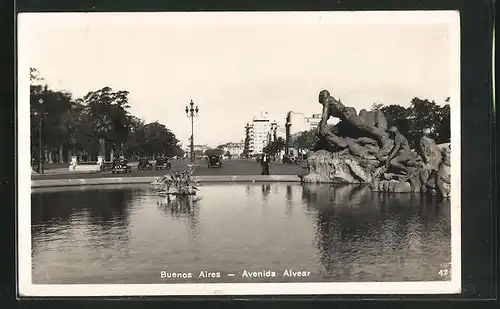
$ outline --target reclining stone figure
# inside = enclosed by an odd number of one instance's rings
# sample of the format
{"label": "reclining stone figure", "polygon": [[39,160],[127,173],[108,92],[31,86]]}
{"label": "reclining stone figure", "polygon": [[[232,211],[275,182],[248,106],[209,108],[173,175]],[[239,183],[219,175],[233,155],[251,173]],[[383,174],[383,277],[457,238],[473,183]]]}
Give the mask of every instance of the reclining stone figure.
{"label": "reclining stone figure", "polygon": [[[343,149],[348,148],[354,154],[367,159],[373,159],[385,154],[390,150],[388,135],[386,131],[387,121],[381,111],[369,112],[363,110],[358,116],[354,107],[346,107],[338,100],[331,96],[327,90],[322,90],[319,94],[318,101],[323,105],[322,118],[318,126],[318,135],[325,143],[328,147]],[[360,144],[369,144],[371,138],[375,139],[380,148],[376,150],[360,147]],[[326,123],[330,117],[338,118],[341,121],[331,129]]]}

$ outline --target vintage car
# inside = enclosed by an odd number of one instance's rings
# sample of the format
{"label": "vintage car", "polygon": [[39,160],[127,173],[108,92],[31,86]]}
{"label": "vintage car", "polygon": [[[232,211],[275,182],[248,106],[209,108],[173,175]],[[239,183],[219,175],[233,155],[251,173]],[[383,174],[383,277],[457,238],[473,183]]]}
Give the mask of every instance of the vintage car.
{"label": "vintage car", "polygon": [[155,168],[156,170],[165,169],[170,170],[171,168],[171,163],[167,158],[163,157],[157,157],[156,160]]}
{"label": "vintage car", "polygon": [[117,159],[113,161],[112,174],[125,173],[131,173],[131,166],[129,165],[128,164],[127,160],[122,158],[123,159]]}
{"label": "vintage car", "polygon": [[284,156],[282,160],[283,163],[286,164],[298,164],[299,162],[296,158],[289,156]]}
{"label": "vintage car", "polygon": [[220,149],[209,149],[205,151],[205,155],[207,156],[207,161],[209,169],[210,168],[215,167],[219,168],[222,167],[222,161],[223,151]]}
{"label": "vintage car", "polygon": [[137,168],[140,170],[142,170],[146,169],[151,170],[153,166],[153,164],[146,158],[141,158],[139,161]]}
{"label": "vintage car", "polygon": [[213,156],[208,156],[208,167],[210,168],[214,167],[221,168],[222,166],[222,160],[221,156],[215,155],[211,155]]}

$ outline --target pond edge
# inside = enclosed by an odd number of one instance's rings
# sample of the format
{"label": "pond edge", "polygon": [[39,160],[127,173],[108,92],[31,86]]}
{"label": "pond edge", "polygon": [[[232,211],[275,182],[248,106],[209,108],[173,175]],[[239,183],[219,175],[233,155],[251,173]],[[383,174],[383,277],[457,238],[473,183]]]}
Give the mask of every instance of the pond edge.
{"label": "pond edge", "polygon": [[[111,184],[111,185],[118,184],[148,184],[154,181],[155,177],[152,176],[148,177],[127,177],[105,178],[68,179],[55,179],[31,180],[31,188],[55,187],[74,186],[102,185]],[[299,176],[295,175],[206,175],[204,176],[196,176],[192,177],[194,181],[199,182],[278,182],[301,182]]]}

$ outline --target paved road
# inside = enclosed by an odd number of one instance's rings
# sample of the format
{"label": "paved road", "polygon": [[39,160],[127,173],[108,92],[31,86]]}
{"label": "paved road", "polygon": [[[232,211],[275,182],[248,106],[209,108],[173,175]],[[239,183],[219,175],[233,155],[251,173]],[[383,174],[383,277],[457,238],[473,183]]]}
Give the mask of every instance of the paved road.
{"label": "paved road", "polygon": [[[198,165],[193,175],[197,176],[200,175],[261,175],[261,165],[255,161],[249,160],[224,160],[222,168],[208,168],[206,161],[202,160],[199,160],[195,163]],[[131,163],[132,168],[132,172],[128,174],[113,174],[110,172],[94,173],[90,174],[80,173],[73,173],[67,172],[42,175],[32,174],[32,180],[45,179],[59,179],[64,178],[68,179],[83,178],[121,177],[154,176],[160,176],[169,173],[165,170],[155,170],[154,168],[151,170],[138,170],[135,164]],[[295,175],[302,174],[303,170],[300,165],[295,165],[279,163],[271,163],[271,174],[276,175]],[[186,167],[186,165],[190,162],[186,160],[172,160],[172,171],[178,170]]]}

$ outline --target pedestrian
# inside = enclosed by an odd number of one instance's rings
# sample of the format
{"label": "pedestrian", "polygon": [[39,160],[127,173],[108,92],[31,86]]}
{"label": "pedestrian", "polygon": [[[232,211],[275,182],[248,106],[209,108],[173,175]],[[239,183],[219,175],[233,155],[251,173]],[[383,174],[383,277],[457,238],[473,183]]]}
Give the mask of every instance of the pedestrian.
{"label": "pedestrian", "polygon": [[270,173],[270,157],[267,153],[263,153],[261,159],[261,164],[262,170],[261,175],[269,175]]}
{"label": "pedestrian", "polygon": [[33,158],[33,162],[35,165],[35,171],[40,174],[40,160],[38,156],[37,158]]}

